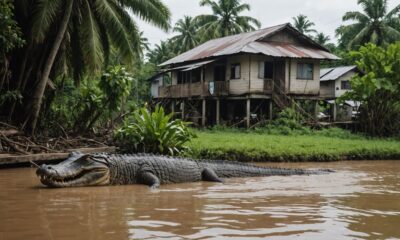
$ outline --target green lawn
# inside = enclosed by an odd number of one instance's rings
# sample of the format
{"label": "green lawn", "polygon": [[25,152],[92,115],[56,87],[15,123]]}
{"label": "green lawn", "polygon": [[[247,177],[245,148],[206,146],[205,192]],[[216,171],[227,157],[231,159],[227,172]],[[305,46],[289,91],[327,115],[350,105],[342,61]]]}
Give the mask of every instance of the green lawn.
{"label": "green lawn", "polygon": [[246,161],[277,161],[281,162],[290,161],[326,161],[349,160],[363,160],[400,159],[400,141],[392,140],[370,139],[360,136],[349,134],[339,137],[331,136],[327,136],[317,133],[311,133],[307,135],[298,135],[290,136],[251,132],[215,131],[195,131],[198,137],[192,140],[189,145],[192,150],[191,156],[196,158],[219,159]]}

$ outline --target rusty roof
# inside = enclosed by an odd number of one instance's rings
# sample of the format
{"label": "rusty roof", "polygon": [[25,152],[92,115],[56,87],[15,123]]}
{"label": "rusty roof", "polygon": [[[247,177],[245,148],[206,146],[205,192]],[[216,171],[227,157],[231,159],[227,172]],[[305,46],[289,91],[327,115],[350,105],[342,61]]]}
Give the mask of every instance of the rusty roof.
{"label": "rusty roof", "polygon": [[[162,66],[176,64],[221,56],[230,55],[241,53],[250,53],[261,54],[276,57],[303,58],[308,58],[324,60],[336,60],[340,59],[325,48],[299,32],[289,24],[285,24],[279,25],[255,31],[229,36],[208,41],[191,50],[177,56],[159,65]],[[295,34],[304,41],[306,41],[310,47],[306,47],[293,44],[286,43],[268,42],[265,38],[285,29],[290,31]]]}

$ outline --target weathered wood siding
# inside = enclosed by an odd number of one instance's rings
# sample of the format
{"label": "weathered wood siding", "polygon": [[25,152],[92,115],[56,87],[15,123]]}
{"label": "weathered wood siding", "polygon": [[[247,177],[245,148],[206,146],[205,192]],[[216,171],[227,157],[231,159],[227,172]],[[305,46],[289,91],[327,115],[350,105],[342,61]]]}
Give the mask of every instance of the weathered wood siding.
{"label": "weathered wood siding", "polygon": [[[229,93],[233,95],[239,95],[244,94],[249,92],[249,77],[250,77],[249,73],[250,55],[240,55],[236,56],[232,56],[228,57],[227,62],[226,75],[226,79],[229,79]],[[238,64],[236,63],[240,64],[240,79],[231,79],[230,73],[231,65],[234,64]]]}
{"label": "weathered wood siding", "polygon": [[324,81],[320,82],[320,97],[327,98],[335,98],[335,81]]}
{"label": "weathered wood siding", "polygon": [[341,87],[341,81],[348,81],[352,79],[357,73],[354,71],[350,71],[336,80],[335,83],[334,92],[335,90],[335,97],[337,98],[341,96],[349,90],[342,90]]}
{"label": "weathered wood siding", "polygon": [[[291,59],[291,65],[290,76],[289,83],[290,81],[289,90],[291,94],[312,95],[317,95],[319,94],[320,86],[320,61],[316,60],[307,60]],[[297,79],[297,64],[299,63],[310,63],[314,64],[313,79],[314,80],[307,80]]]}
{"label": "weathered wood siding", "polygon": [[299,45],[303,45],[306,43],[299,41],[299,38],[292,34],[287,32],[281,31],[283,32],[278,32],[278,33],[273,35],[266,38],[265,41],[271,42],[284,43],[295,44]]}
{"label": "weathered wood siding", "polygon": [[[260,55],[253,55],[251,58],[251,70],[250,68],[251,74],[251,78],[250,91],[253,93],[260,93],[264,92],[265,88],[265,82],[269,81],[273,81],[273,79],[265,79],[259,76],[259,64],[268,61],[273,61],[273,58],[271,57]],[[272,86],[267,86],[269,90],[270,87],[272,93]]]}
{"label": "weathered wood siding", "polygon": [[[244,55],[229,56],[226,60],[225,85],[229,89],[229,95],[241,95],[250,93],[265,94],[272,94],[273,85],[273,79],[264,79],[259,77],[259,66],[260,62],[271,61],[278,60],[271,57],[252,54],[253,55],[248,54]],[[320,64],[319,60],[282,59],[285,63],[285,70],[284,91],[289,94],[310,95],[318,95],[320,91],[320,80],[319,76],[320,72]],[[191,84],[192,88],[185,90],[181,89],[182,96],[207,96],[208,87],[207,86],[208,82],[214,82],[214,69],[216,64],[215,62],[204,66],[204,84]],[[297,63],[311,63],[314,65],[313,80],[305,80],[297,79]],[[236,79],[231,79],[231,73],[230,69],[232,64],[240,64],[240,78]],[[177,85],[177,75],[178,71],[172,71],[172,86]],[[171,90],[172,97],[178,97],[173,94]],[[228,94],[228,92],[224,90],[223,92]]]}
{"label": "weathered wood siding", "polygon": [[178,71],[172,71],[171,74],[171,85],[177,85],[177,81]]}

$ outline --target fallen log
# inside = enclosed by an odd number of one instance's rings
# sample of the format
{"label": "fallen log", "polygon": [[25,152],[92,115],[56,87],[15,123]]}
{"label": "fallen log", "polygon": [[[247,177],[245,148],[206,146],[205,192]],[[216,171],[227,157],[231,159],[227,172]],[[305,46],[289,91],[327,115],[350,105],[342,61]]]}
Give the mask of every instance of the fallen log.
{"label": "fallen log", "polygon": [[25,164],[31,162],[29,161],[33,161],[36,163],[56,161],[62,160],[67,158],[71,152],[78,151],[84,153],[93,153],[106,152],[110,153],[115,152],[116,148],[114,147],[100,147],[98,148],[86,148],[72,149],[68,149],[66,152],[54,153],[28,154],[26,155],[3,154],[0,154],[0,166],[14,165]]}

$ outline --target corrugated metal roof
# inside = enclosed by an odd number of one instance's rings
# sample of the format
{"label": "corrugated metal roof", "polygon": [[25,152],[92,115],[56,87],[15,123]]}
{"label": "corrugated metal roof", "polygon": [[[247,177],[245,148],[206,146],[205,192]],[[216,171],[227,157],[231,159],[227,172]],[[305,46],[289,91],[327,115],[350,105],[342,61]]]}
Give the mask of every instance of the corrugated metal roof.
{"label": "corrugated metal roof", "polygon": [[344,67],[330,68],[320,69],[320,81],[332,81],[337,79],[349,72],[353,70],[357,69],[357,66],[342,66]]}
{"label": "corrugated metal roof", "polygon": [[[267,28],[256,31],[234,35],[222,38],[211,40],[195,48],[173,58],[161,64],[161,66],[180,63],[208,58],[241,53],[258,53],[270,56],[280,57],[303,58],[311,58],[333,60],[341,59],[330,53],[328,50],[316,43],[311,39],[297,31],[289,23],[276,26]],[[290,44],[284,44],[262,41],[261,40],[283,29],[289,29],[304,40],[315,46],[315,48],[307,48]]]}

